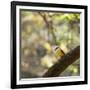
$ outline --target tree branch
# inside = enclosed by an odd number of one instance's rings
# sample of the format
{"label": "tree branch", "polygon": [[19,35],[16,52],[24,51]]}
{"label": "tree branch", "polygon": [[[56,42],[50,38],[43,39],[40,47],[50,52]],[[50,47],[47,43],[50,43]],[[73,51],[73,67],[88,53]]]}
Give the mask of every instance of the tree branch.
{"label": "tree branch", "polygon": [[58,76],[70,65],[77,60],[80,56],[80,46],[77,46],[76,48],[72,50],[59,60],[58,61],[58,62],[49,69],[43,76],[44,77],[54,77]]}
{"label": "tree branch", "polygon": [[[56,41],[56,37],[54,31],[52,20],[50,15],[48,13],[48,17],[47,18],[46,14],[41,14],[43,13],[39,12],[38,13],[43,19],[47,27],[48,31],[48,36],[50,32],[51,32],[54,42],[54,44],[58,43]],[[50,18],[49,22],[48,19],[48,18]]]}

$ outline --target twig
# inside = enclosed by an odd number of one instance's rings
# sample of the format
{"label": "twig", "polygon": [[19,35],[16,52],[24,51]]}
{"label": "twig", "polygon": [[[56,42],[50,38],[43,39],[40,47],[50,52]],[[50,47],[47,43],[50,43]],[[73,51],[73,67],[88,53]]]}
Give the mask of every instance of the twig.
{"label": "twig", "polygon": [[[48,36],[51,31],[54,41],[54,44],[56,44],[56,38],[55,34],[53,30],[54,30],[52,20],[48,21],[47,16],[46,18],[46,14],[42,14],[40,11],[39,14],[43,19],[48,29]],[[50,18],[52,17],[48,15],[49,19]]]}

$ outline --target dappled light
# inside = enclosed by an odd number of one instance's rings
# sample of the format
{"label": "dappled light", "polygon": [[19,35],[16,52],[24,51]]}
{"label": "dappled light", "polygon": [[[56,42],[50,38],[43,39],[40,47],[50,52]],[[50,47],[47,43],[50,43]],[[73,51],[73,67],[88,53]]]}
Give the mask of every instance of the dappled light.
{"label": "dappled light", "polygon": [[[20,77],[23,78],[29,78],[42,77],[46,71],[54,65],[59,59],[55,56],[55,52],[53,48],[53,46],[57,46],[66,54],[72,50],[74,48],[79,45],[80,45],[80,13],[76,13],[60,12],[51,12],[41,11],[37,11],[21,10],[20,13],[21,17],[20,22],[20,28],[21,37],[20,35],[21,41],[21,61],[20,70],[21,68]],[[63,72],[60,75],[60,77],[65,76],[76,76],[80,75],[80,59],[78,59]],[[62,58],[62,55],[58,55],[61,57],[58,58]]]}

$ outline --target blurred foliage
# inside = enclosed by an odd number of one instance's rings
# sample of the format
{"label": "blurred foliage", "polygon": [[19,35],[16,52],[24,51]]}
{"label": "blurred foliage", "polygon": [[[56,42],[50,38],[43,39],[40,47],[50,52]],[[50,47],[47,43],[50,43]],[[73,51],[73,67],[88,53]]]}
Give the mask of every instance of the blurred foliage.
{"label": "blurred foliage", "polygon": [[[20,30],[21,36],[21,73],[20,71],[21,78],[27,78],[40,77],[52,66],[57,62],[57,59],[54,54],[52,48],[53,45],[56,45],[60,47],[66,53],[70,51],[72,49],[79,45],[80,45],[80,14],[78,13],[73,13],[59,12],[55,12],[31,11],[21,10],[20,16],[21,18],[20,23],[21,21],[20,27],[21,25],[21,32]],[[77,61],[68,67],[60,76],[76,76],[80,74],[80,60],[77,60]]]}

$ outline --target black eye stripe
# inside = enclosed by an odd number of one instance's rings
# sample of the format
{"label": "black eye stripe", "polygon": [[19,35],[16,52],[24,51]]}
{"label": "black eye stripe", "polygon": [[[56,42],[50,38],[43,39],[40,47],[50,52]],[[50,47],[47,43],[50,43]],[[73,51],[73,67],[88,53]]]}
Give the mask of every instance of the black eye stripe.
{"label": "black eye stripe", "polygon": [[55,50],[56,50],[60,47],[56,47]]}

